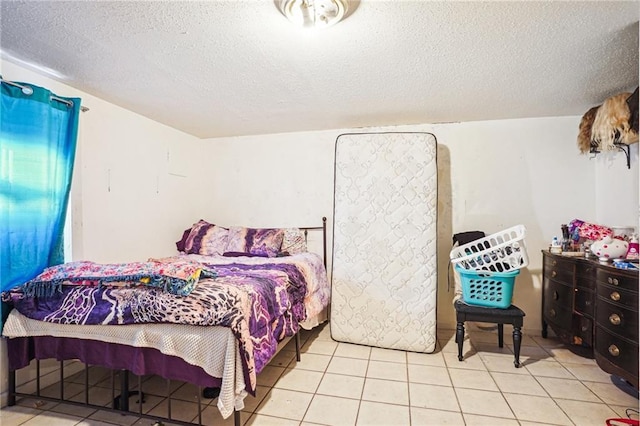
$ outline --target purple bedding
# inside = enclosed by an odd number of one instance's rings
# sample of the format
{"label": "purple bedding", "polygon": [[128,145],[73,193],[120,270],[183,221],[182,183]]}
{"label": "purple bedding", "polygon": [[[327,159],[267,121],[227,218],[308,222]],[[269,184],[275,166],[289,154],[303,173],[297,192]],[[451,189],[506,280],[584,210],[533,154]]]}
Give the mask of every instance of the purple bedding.
{"label": "purple bedding", "polygon": [[[215,271],[216,278],[200,279],[191,293],[185,296],[180,296],[152,287],[144,286],[131,288],[123,287],[61,285],[60,290],[47,297],[27,297],[19,288],[11,291],[11,300],[15,308],[28,318],[60,324],[96,324],[173,323],[205,326],[210,325],[225,326],[230,328],[238,340],[246,377],[251,391],[255,390],[256,376],[275,353],[278,341],[297,332],[301,321],[306,317],[305,300],[308,290],[305,280],[304,266],[291,257],[291,261],[255,264],[234,263],[228,264],[207,264],[204,257],[200,260],[207,269]],[[168,263],[172,258],[161,260]]]}

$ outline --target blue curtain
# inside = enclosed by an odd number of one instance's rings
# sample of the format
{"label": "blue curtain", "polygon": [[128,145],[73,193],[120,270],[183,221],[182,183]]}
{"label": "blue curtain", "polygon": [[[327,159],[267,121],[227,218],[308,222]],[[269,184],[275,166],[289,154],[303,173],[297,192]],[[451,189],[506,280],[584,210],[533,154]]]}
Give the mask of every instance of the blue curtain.
{"label": "blue curtain", "polygon": [[1,86],[0,121],[0,290],[4,291],[30,280],[47,267],[64,262],[63,243],[63,231],[71,183],[76,146],[80,105],[80,99],[59,97],[48,90],[28,83],[17,83],[33,90],[33,94],[25,94],[22,89],[3,82]]}

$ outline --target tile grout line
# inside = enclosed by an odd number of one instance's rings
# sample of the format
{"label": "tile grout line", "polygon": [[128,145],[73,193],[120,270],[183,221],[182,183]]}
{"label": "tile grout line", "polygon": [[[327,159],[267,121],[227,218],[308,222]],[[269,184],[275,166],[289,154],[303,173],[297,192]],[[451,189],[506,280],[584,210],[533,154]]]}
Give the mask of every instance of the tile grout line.
{"label": "tile grout line", "polygon": [[354,426],[358,425],[358,419],[360,415],[360,410],[361,410],[364,393],[364,390],[366,386],[367,382],[367,376],[369,369],[371,359],[372,349],[370,346],[369,349],[367,360],[367,366],[365,370],[364,376],[364,380],[358,403],[358,408],[356,412],[356,416],[354,422]]}
{"label": "tile grout line", "polygon": [[[563,362],[559,361],[560,364],[574,377],[586,388],[599,400],[600,400],[602,404],[608,405],[604,399],[602,398],[596,393],[588,386],[584,384],[584,381],[580,379],[570,370],[565,366]],[[598,383],[596,382],[592,382],[588,381],[586,382],[593,383]],[[587,365],[591,365],[589,364],[584,364]],[[614,411],[615,413],[615,410],[611,410]]]}
{"label": "tile grout line", "polygon": [[[527,371],[530,375],[560,410],[568,418],[571,423],[575,425],[575,423],[569,414],[563,409],[559,405],[556,400],[543,385],[539,381],[537,376],[527,369]],[[486,364],[484,358],[480,357],[482,361],[497,387],[499,391],[507,403],[513,414],[515,419],[520,423],[520,421],[508,401],[502,389],[498,385],[496,381],[493,373],[497,373],[500,371],[491,371]],[[540,348],[550,355],[555,361],[573,377],[582,384],[584,385],[584,383],[569,371],[564,364],[560,361],[555,360],[552,353],[549,352],[546,348],[541,346],[536,340],[532,340],[537,344],[537,348]],[[575,400],[581,402],[588,402],[590,401]],[[522,366],[526,368],[526,365],[522,365]],[[603,400],[603,404],[607,405],[606,404]],[[515,374],[513,373],[506,373],[509,374]]]}
{"label": "tile grout line", "polygon": [[[467,421],[465,418],[461,403],[460,404],[460,399],[457,392],[456,393],[456,388],[452,379],[449,369],[450,368],[444,356],[445,355],[442,355],[444,364],[445,364],[445,368],[447,372],[447,375],[451,384],[452,389],[459,409],[459,412],[462,418],[464,424],[467,425]],[[471,342],[469,340],[469,346],[472,348]],[[464,335],[463,337],[463,343],[464,341]],[[454,355],[457,357],[457,354]],[[466,337],[466,333],[465,331],[465,335]],[[442,352],[442,348],[441,346],[441,350]]]}
{"label": "tile grout line", "polygon": [[301,425],[305,418],[313,401],[318,393],[317,393],[321,384],[325,377],[328,371],[327,371],[336,351],[339,346],[339,342],[332,352],[330,356],[329,361],[322,371],[322,376],[318,384],[307,409],[306,409],[302,419],[300,422]]}
{"label": "tile grout line", "polygon": [[[301,419],[299,424],[302,424],[305,420],[305,418],[308,413],[312,403],[315,398],[317,394],[317,392],[325,376],[337,349],[339,347],[339,343],[338,343],[333,350],[330,356],[329,362],[327,364],[322,373],[322,376],[317,386],[315,391],[312,395],[312,397]],[[302,359],[302,352],[301,354],[301,361]]]}
{"label": "tile grout line", "polygon": [[[406,350],[404,354],[405,362],[405,368],[407,380],[406,382],[407,386],[407,396],[409,421],[409,425],[412,425],[412,420],[411,389],[411,385],[410,387],[411,382],[409,374],[409,358],[408,353]],[[436,333],[435,342],[434,348],[437,349],[437,331]]]}
{"label": "tile grout line", "polygon": [[[489,369],[489,367],[483,358],[478,354],[478,355],[482,363],[486,369],[486,370],[491,378],[491,379],[498,390],[501,396],[509,408],[512,414],[514,419],[520,424],[520,421],[516,413],[506,397],[505,396],[502,390],[491,373],[492,373]],[[465,423],[466,425],[466,421],[465,419]],[[464,419],[464,414],[463,417]]]}
{"label": "tile grout line", "polygon": [[[535,381],[543,390],[553,402],[558,409],[568,418],[571,424],[575,426],[576,424],[568,413],[559,405],[555,399],[538,379],[538,376],[534,374],[528,369],[527,370]],[[548,351],[545,347],[541,346],[537,340],[534,340],[539,346],[541,348],[550,355],[553,359],[553,361],[558,363],[565,370],[574,377],[572,373],[567,369],[561,363],[556,360],[552,353]],[[538,361],[544,361],[543,359]],[[545,375],[540,377],[546,377]],[[524,367],[526,368],[526,364]]]}

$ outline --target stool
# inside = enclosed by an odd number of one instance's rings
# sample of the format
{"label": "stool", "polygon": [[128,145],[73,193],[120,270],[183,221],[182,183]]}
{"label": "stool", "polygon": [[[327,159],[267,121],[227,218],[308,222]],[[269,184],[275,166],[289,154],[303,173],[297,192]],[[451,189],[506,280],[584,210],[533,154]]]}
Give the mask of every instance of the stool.
{"label": "stool", "polygon": [[503,330],[503,324],[513,324],[514,364],[516,368],[520,367],[519,357],[522,337],[521,330],[525,314],[521,309],[511,304],[509,308],[503,309],[468,305],[458,299],[454,304],[456,315],[457,324],[455,341],[458,346],[458,357],[459,361],[463,361],[463,344],[465,331],[464,324],[467,321],[472,321],[494,323],[498,323],[498,343],[500,348],[504,347]]}

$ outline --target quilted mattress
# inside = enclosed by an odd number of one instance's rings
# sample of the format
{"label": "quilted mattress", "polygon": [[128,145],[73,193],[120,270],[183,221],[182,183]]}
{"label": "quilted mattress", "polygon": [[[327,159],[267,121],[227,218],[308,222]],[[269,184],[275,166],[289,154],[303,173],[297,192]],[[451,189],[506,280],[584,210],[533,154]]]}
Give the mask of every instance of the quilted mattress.
{"label": "quilted mattress", "polygon": [[422,352],[434,352],[436,340],[437,267],[436,245],[437,225],[437,144],[434,135],[427,133],[361,133],[340,135],[336,141],[335,168],[332,287],[330,318],[331,337],[338,341],[385,348]]}

